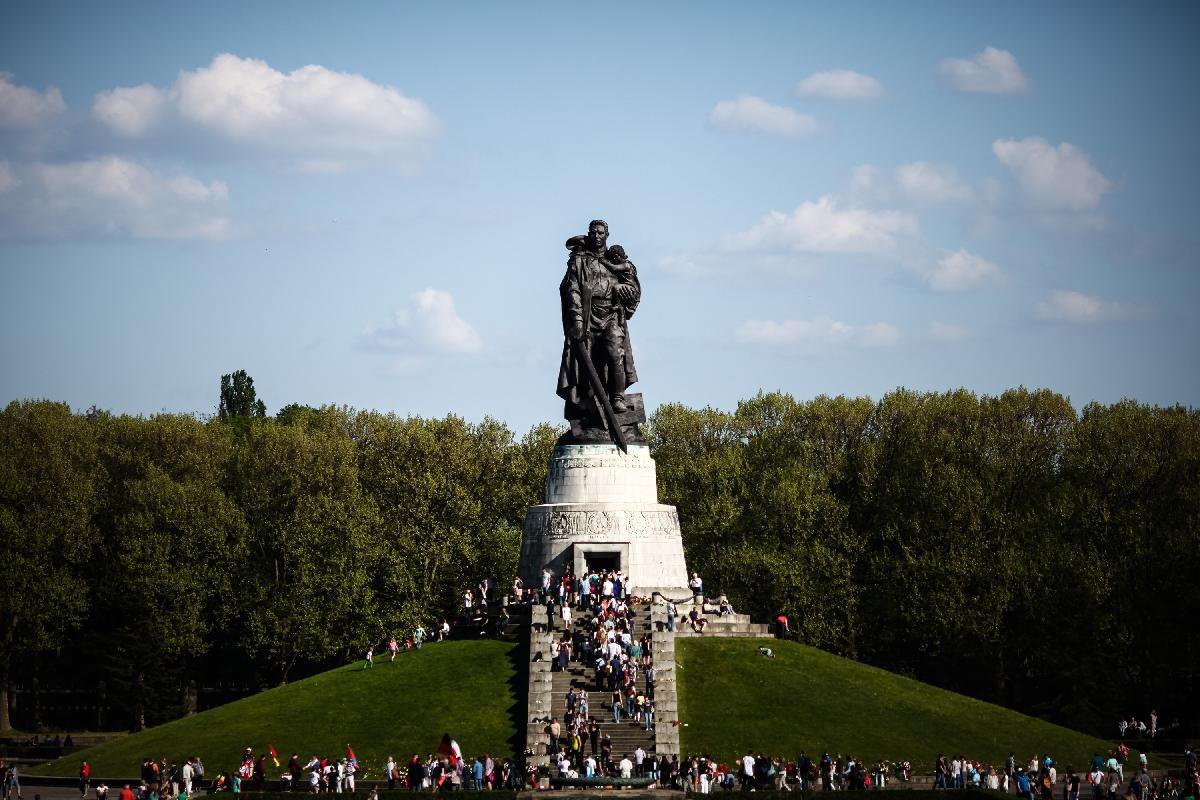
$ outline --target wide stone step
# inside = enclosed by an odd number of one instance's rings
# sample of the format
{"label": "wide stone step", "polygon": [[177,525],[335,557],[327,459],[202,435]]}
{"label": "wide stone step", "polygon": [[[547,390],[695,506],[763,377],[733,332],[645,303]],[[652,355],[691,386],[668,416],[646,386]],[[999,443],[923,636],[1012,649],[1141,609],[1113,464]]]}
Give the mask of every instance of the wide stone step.
{"label": "wide stone step", "polygon": [[717,638],[727,637],[732,638],[772,638],[766,625],[749,625],[711,626],[706,626],[702,633],[691,630],[690,626],[687,630],[680,631],[676,634],[677,638],[698,638],[702,637]]}

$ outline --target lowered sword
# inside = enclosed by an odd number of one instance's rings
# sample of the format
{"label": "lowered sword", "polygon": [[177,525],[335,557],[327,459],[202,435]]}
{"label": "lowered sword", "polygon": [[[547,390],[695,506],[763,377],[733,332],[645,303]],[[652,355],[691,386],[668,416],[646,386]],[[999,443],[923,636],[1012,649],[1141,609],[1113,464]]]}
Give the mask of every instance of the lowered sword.
{"label": "lowered sword", "polygon": [[601,381],[588,352],[581,339],[572,339],[572,345],[575,349],[576,357],[584,366],[587,373],[594,397],[599,405],[610,432],[614,438],[617,445],[623,453],[628,453],[628,446],[622,429],[617,419],[606,389]]}

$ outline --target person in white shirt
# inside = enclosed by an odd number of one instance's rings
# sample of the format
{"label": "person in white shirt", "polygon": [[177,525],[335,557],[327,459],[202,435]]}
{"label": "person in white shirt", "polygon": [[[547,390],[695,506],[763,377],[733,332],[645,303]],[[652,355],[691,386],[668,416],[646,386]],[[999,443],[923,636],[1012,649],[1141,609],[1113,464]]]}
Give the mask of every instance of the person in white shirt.
{"label": "person in white shirt", "polygon": [[748,790],[753,786],[755,761],[752,751],[747,751],[747,753],[741,760],[742,769],[741,776],[744,790]]}
{"label": "person in white shirt", "polygon": [[643,767],[646,756],[646,752],[640,744],[635,751],[634,758],[636,770],[636,774],[640,777],[645,773]]}
{"label": "person in white shirt", "polygon": [[190,761],[186,761],[181,770],[181,775],[185,792],[190,796],[192,793],[192,786],[194,774],[193,766]]}
{"label": "person in white shirt", "polygon": [[633,764],[627,753],[619,763],[620,774],[622,778],[632,778]]}

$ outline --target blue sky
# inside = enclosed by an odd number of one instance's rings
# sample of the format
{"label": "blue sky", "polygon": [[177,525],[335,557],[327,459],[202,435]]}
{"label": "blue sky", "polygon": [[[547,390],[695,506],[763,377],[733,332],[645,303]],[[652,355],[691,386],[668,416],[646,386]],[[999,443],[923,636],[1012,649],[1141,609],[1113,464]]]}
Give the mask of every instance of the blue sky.
{"label": "blue sky", "polygon": [[406,414],[500,417],[518,430],[561,416],[553,385],[562,344],[557,289],[566,261],[562,241],[602,216],[640,270],[645,299],[630,328],[648,407],[671,401],[729,408],[760,390],[878,396],[897,387],[994,393],[1019,385],[1053,388],[1074,400],[1200,404],[1196,182],[1200,176],[1195,5],[906,3],[263,4],[5,4],[0,7],[0,399],[44,397],[134,413],[214,411],[220,374],[246,368],[272,412],[288,402],[345,404]]}

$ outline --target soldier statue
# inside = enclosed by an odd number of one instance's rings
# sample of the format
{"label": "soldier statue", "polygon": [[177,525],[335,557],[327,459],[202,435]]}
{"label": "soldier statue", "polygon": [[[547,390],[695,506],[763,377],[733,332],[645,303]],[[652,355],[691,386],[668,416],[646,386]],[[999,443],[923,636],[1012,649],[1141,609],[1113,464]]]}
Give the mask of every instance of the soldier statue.
{"label": "soldier statue", "polygon": [[560,290],[565,341],[556,394],[564,399],[564,415],[572,427],[559,443],[616,443],[623,451],[629,443],[645,443],[637,424],[645,421],[640,395],[626,395],[626,389],[637,380],[627,324],[641,300],[641,287],[636,268],[620,246],[607,246],[609,228],[604,220],[592,220],[587,235],[574,236],[565,242],[570,254]]}

